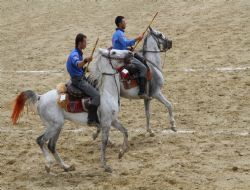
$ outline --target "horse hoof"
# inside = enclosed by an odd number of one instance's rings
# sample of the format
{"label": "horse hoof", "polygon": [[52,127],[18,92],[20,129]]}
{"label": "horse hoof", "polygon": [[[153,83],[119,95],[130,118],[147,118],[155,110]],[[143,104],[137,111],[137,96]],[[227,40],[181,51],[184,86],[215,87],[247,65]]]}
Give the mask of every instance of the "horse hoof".
{"label": "horse hoof", "polygon": [[97,140],[95,139],[99,136],[97,134],[93,134],[92,136],[93,140]]}
{"label": "horse hoof", "polygon": [[154,137],[155,135],[150,128],[149,130],[148,128],[147,132],[148,132],[150,137]]}
{"label": "horse hoof", "polygon": [[108,147],[112,148],[115,147],[115,143],[111,142],[113,141],[108,140]]}
{"label": "horse hoof", "polygon": [[112,173],[112,171],[111,167],[107,166],[104,168],[104,171],[108,173]]}
{"label": "horse hoof", "polygon": [[69,166],[68,166],[64,168],[64,171],[67,172],[71,171],[75,171],[75,166],[73,165]]}
{"label": "horse hoof", "polygon": [[118,159],[121,159],[123,157],[124,153],[123,151],[120,151],[118,157]]}
{"label": "horse hoof", "polygon": [[174,127],[169,128],[174,132],[177,132],[177,129]]}
{"label": "horse hoof", "polygon": [[50,167],[46,165],[45,164],[45,169],[47,173],[50,173]]}
{"label": "horse hoof", "polygon": [[150,134],[150,137],[155,137],[155,135],[152,131]]}

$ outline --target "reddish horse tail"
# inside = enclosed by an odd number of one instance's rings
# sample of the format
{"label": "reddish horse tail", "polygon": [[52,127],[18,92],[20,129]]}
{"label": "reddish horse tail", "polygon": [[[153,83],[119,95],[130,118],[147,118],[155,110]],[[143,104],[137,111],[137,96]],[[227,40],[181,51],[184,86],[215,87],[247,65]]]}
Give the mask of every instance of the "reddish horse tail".
{"label": "reddish horse tail", "polygon": [[21,92],[16,98],[14,102],[14,106],[13,111],[11,117],[13,124],[16,124],[18,119],[19,119],[20,115],[22,112],[24,108],[25,104],[27,101],[33,103],[33,104],[37,102],[39,97],[37,94],[30,90],[26,90],[28,91]]}

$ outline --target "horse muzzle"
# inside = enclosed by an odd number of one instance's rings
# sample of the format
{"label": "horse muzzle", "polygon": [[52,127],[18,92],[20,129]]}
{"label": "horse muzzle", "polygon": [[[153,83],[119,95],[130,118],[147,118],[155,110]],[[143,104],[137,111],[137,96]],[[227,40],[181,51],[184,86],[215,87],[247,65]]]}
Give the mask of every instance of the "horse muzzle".
{"label": "horse muzzle", "polygon": [[169,40],[168,43],[168,47],[166,48],[171,49],[172,47],[172,40]]}

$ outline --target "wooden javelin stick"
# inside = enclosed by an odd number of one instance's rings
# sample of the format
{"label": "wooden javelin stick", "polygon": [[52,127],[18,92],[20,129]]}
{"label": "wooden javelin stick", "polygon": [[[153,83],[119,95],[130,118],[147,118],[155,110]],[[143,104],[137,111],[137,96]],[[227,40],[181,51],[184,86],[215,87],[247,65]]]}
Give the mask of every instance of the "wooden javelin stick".
{"label": "wooden javelin stick", "polygon": [[[93,55],[97,46],[99,40],[99,36],[96,41],[93,49],[91,53],[91,58],[93,58]],[[86,68],[86,72],[88,72],[88,68],[90,63],[89,61]]]}
{"label": "wooden javelin stick", "polygon": [[[147,27],[145,31],[144,31],[142,35],[143,37],[150,26],[151,25],[158,14],[158,11],[154,16],[150,23]],[[139,42],[138,40],[133,49],[135,50],[135,49],[141,40]]]}

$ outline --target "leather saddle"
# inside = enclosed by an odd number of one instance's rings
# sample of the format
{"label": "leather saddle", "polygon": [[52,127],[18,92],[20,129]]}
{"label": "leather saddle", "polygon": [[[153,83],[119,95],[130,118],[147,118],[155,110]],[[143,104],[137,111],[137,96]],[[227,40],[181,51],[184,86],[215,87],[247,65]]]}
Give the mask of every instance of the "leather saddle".
{"label": "leather saddle", "polygon": [[72,100],[75,100],[89,98],[89,96],[87,95],[82,91],[76,87],[72,84],[71,80],[70,80],[66,83],[66,87],[67,91],[65,91],[69,94],[69,98]]}
{"label": "leather saddle", "polygon": [[57,91],[59,95],[57,101],[58,105],[66,111],[72,113],[88,112],[89,107],[91,103],[91,100],[89,96],[88,96],[83,92],[79,89],[73,85],[71,81],[70,81],[65,84],[66,83],[61,83],[57,85]]}

